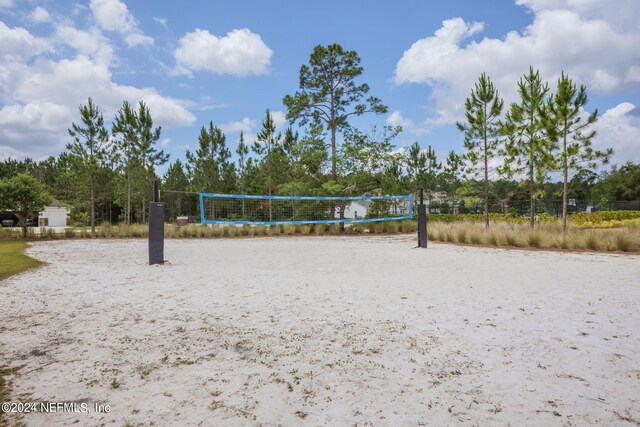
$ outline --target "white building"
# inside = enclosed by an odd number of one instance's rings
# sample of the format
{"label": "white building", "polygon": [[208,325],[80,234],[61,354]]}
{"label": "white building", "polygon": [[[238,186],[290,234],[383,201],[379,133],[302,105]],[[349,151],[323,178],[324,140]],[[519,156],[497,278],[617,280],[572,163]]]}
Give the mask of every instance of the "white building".
{"label": "white building", "polygon": [[357,200],[350,203],[347,207],[345,211],[344,218],[355,219],[360,219],[364,218],[371,202],[370,200]]}
{"label": "white building", "polygon": [[40,226],[63,227],[68,225],[70,210],[70,206],[55,199],[54,199],[50,205],[44,208],[44,211],[39,214],[38,221],[38,225]]}

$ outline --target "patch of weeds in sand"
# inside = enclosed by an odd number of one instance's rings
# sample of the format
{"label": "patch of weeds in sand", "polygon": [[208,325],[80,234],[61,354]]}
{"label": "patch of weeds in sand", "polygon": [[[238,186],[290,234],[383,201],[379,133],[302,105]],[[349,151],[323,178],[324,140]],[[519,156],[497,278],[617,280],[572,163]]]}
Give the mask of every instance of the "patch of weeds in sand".
{"label": "patch of weeds in sand", "polygon": [[302,377],[298,375],[298,371],[297,369],[293,369],[288,373],[292,376],[292,380],[295,385],[299,385],[302,378]]}
{"label": "patch of weeds in sand", "polygon": [[147,364],[142,364],[137,366],[136,370],[139,374],[140,375],[140,379],[146,379],[152,371],[156,369],[158,367],[156,366],[157,365],[145,363]]}
{"label": "patch of weeds in sand", "polygon": [[285,381],[281,378],[279,373],[277,372],[272,372],[269,376],[270,379],[271,377],[271,382],[274,382],[278,384],[284,383]]}
{"label": "patch of weeds in sand", "polygon": [[113,378],[110,384],[110,388],[115,389],[116,389],[120,388],[123,384],[124,383],[116,378]]}
{"label": "patch of weeds in sand", "polygon": [[305,419],[309,414],[300,410],[295,412],[295,415],[302,419]]}
{"label": "patch of weeds in sand", "polygon": [[242,339],[234,344],[234,350],[239,353],[242,353],[250,351],[254,348],[253,344],[247,339]]}
{"label": "patch of weeds in sand", "polygon": [[640,419],[633,418],[631,415],[629,410],[627,408],[624,415],[621,414],[617,411],[613,411],[613,413],[619,420],[634,424],[637,426],[640,426]]}
{"label": "patch of weeds in sand", "polygon": [[209,408],[211,411],[215,411],[225,406],[223,401],[219,400],[213,400],[209,406]]}
{"label": "patch of weeds in sand", "polygon": [[177,357],[174,363],[173,362],[173,366],[177,366],[186,365],[188,366],[193,365],[197,363],[197,361],[190,359],[182,359],[181,357]]}

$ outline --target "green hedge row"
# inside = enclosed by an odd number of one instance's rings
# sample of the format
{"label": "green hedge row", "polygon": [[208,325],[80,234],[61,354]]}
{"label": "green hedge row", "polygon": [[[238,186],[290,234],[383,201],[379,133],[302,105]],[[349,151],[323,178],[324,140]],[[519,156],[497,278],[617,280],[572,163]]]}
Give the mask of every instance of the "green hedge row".
{"label": "green hedge row", "polygon": [[631,220],[640,218],[640,211],[598,211],[590,214],[582,213],[578,213],[571,215],[571,221],[576,225],[587,223],[597,224],[602,222]]}
{"label": "green hedge row", "polygon": [[[575,225],[579,225],[587,223],[591,224],[595,224],[612,221],[620,221],[636,219],[640,218],[640,211],[600,211],[589,214],[583,213],[570,214],[569,220]],[[473,222],[482,222],[484,218],[483,214],[428,214],[428,221],[452,223],[462,221]],[[516,216],[509,214],[490,213],[489,217],[491,221],[501,222],[518,223],[528,222],[529,218],[526,216]],[[538,214],[538,221],[554,221],[560,219],[545,213]]]}

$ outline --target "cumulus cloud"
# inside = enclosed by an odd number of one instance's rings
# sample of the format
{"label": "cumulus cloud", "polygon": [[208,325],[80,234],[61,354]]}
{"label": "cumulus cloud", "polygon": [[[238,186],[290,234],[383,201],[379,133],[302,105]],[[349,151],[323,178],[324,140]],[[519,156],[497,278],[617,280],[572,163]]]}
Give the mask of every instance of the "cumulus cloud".
{"label": "cumulus cloud", "polygon": [[419,123],[414,122],[414,120],[407,118],[403,116],[400,110],[396,110],[389,115],[386,120],[386,124],[393,126],[401,126],[404,133],[410,134],[414,136],[420,136],[425,134],[429,132],[428,121],[426,121]]}
{"label": "cumulus cloud", "polygon": [[101,27],[106,30],[120,33],[129,47],[140,45],[150,45],[154,42],[153,38],[146,35],[139,29],[137,22],[124,3],[119,0],[91,0],[90,6],[96,20]]}
{"label": "cumulus cloud", "polygon": [[60,24],[55,27],[55,31],[52,38],[58,44],[70,47],[74,50],[76,54],[93,57],[96,61],[107,64],[110,63],[113,57],[113,48],[109,40],[104,37],[98,28],[93,28],[86,30],[80,30],[70,25],[64,24]]}
{"label": "cumulus cloud", "polygon": [[640,160],[640,150],[638,150],[640,143],[639,134],[640,136],[640,108],[631,103],[625,102],[607,110],[599,119],[593,127],[597,131],[597,135],[594,141],[594,147],[600,150],[612,147],[615,151],[611,163],[621,164],[630,161],[638,163]]}
{"label": "cumulus cloud", "polygon": [[256,125],[256,121],[247,117],[246,117],[239,121],[234,121],[223,124],[219,126],[222,131],[226,133],[231,133],[243,131],[246,132],[252,132]]}
{"label": "cumulus cloud", "polygon": [[[81,30],[66,24],[57,24],[49,38],[36,37],[23,28],[9,28],[0,21],[0,110],[0,156],[32,157],[41,158],[61,151],[68,139],[66,132],[71,123],[79,121],[78,106],[85,103],[90,95],[109,121],[125,99],[134,104],[142,100],[148,104],[156,124],[165,128],[190,125],[195,122],[195,117],[188,109],[192,103],[163,95],[153,87],[138,87],[120,84],[114,81],[110,67],[113,50],[109,42],[97,28]],[[68,53],[65,49],[71,49],[71,54],[61,59],[54,59],[49,53]]]}
{"label": "cumulus cloud", "polygon": [[0,20],[0,56],[10,60],[23,60],[40,54],[44,52],[52,50],[52,45],[48,39],[34,36],[23,28],[10,28]]}
{"label": "cumulus cloud", "polygon": [[208,30],[196,29],[195,31],[185,34],[180,41],[180,45],[174,52],[176,63],[176,73],[190,75],[194,71],[206,71],[218,74],[229,74],[237,76],[260,75],[267,73],[269,69],[272,54],[272,50],[264,43],[259,35],[252,32],[248,29],[235,29],[221,37],[211,34]]}
{"label": "cumulus cloud", "polygon": [[29,16],[30,20],[36,23],[41,23],[50,21],[51,18],[47,10],[41,7],[36,7],[31,13]]}
{"label": "cumulus cloud", "polygon": [[640,43],[640,32],[630,17],[640,16],[640,2],[633,0],[618,0],[610,2],[563,0],[519,0],[518,3],[528,8],[533,13],[533,22],[523,30],[510,32],[500,39],[487,37],[477,41],[473,38],[483,30],[482,23],[469,23],[460,18],[446,20],[433,35],[417,41],[406,51],[396,65],[394,79],[397,84],[412,83],[427,84],[432,90],[431,95],[437,114],[429,120],[432,125],[450,124],[463,118],[464,101],[480,73],[487,72],[508,102],[515,100],[517,81],[530,65],[540,69],[542,77],[554,85],[562,69],[576,80],[587,85],[590,90],[603,94],[623,93],[640,87],[637,47]]}
{"label": "cumulus cloud", "polygon": [[273,111],[271,113],[276,129],[281,129],[286,123],[287,125],[286,113],[282,111]]}

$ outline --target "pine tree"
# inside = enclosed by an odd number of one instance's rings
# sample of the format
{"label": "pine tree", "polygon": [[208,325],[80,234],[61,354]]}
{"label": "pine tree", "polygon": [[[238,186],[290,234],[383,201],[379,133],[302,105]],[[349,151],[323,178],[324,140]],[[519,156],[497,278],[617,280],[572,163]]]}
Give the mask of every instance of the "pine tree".
{"label": "pine tree", "polygon": [[87,104],[79,106],[81,120],[81,124],[72,123],[71,127],[68,131],[69,135],[73,138],[73,142],[67,144],[66,147],[72,157],[74,162],[79,166],[81,177],[88,181],[89,191],[90,221],[91,233],[95,236],[96,214],[96,180],[102,164],[105,160],[107,156],[109,148],[109,141],[108,134],[104,126],[104,120],[102,114],[94,104],[91,98],[88,98]]}
{"label": "pine tree", "polygon": [[467,150],[465,157],[474,167],[480,165],[483,173],[483,191],[485,227],[489,228],[489,160],[497,153],[499,145],[499,127],[497,122],[503,108],[504,103],[490,79],[486,74],[482,73],[471,92],[470,97],[466,99],[465,106],[467,123],[463,124],[458,122],[457,127],[465,133],[464,145]]}
{"label": "pine tree", "polygon": [[[356,86],[355,80],[362,74],[363,69],[360,65],[360,58],[356,51],[346,51],[338,44],[332,44],[326,47],[319,45],[315,47],[310,57],[309,65],[301,65],[299,76],[299,84],[300,90],[292,96],[288,95],[284,97],[283,102],[287,108],[287,119],[294,121],[299,120],[302,125],[309,123],[314,127],[323,126],[330,132],[331,164],[331,178],[336,184],[338,179],[337,164],[337,131],[343,131],[349,127],[348,119],[352,116],[358,116],[368,113],[380,114],[387,112],[388,108],[378,98],[371,96],[365,99],[370,87],[365,83]],[[335,211],[331,211],[331,217],[335,216]]]}
{"label": "pine tree", "polygon": [[146,220],[145,214],[147,207],[147,194],[152,190],[153,181],[156,177],[155,171],[157,167],[162,165],[168,161],[169,156],[162,150],[157,150],[156,145],[160,139],[161,131],[161,127],[154,127],[150,111],[146,104],[140,100],[138,111],[136,115],[136,130],[137,136],[136,155],[139,159],[141,168],[140,172],[140,187],[142,222]]}
{"label": "pine tree", "polygon": [[208,129],[202,126],[198,140],[198,148],[194,154],[187,150],[186,156],[187,158],[187,169],[191,179],[193,190],[197,192],[207,192],[214,193],[227,191],[229,186],[229,182],[225,182],[225,171],[230,160],[231,154],[226,145],[226,137],[220,128],[214,125],[211,120]]}
{"label": "pine tree", "polygon": [[535,228],[536,205],[535,203],[537,187],[543,184],[547,173],[553,166],[553,141],[549,140],[544,132],[544,124],[542,118],[544,114],[545,98],[549,90],[548,85],[542,83],[538,70],[534,71],[531,66],[529,73],[523,76],[518,83],[519,103],[512,103],[504,121],[501,125],[501,133],[508,138],[504,152],[505,160],[500,172],[508,176],[516,174],[526,174],[529,189],[530,215],[530,227]]}
{"label": "pine tree", "polygon": [[125,223],[130,225],[131,221],[132,176],[139,165],[139,160],[136,155],[137,134],[136,129],[136,112],[126,100],[118,111],[112,124],[112,134],[115,144],[116,154],[118,161],[119,168],[123,170],[126,178],[126,194],[125,217]]}
{"label": "pine tree", "polygon": [[426,164],[425,173],[427,194],[429,206],[431,209],[432,200],[442,166],[442,162],[438,162],[436,154],[431,145],[428,145],[427,150],[425,153]]}
{"label": "pine tree", "polygon": [[606,164],[613,153],[612,149],[601,151],[593,150],[592,141],[596,135],[596,131],[589,128],[597,121],[598,113],[597,109],[585,119],[582,114],[582,110],[588,99],[585,86],[581,85],[579,89],[573,81],[563,72],[558,80],[556,93],[549,99],[543,117],[548,138],[558,143],[556,159],[556,163],[563,176],[563,211],[562,224],[563,236],[566,232],[568,209],[569,178],[570,174],[577,174],[589,168],[595,169],[599,163]]}
{"label": "pine tree", "polygon": [[418,192],[420,188],[424,188],[426,184],[426,177],[427,159],[425,154],[416,140],[409,148],[408,152],[407,163],[408,172],[413,185],[413,191],[414,193]]}
{"label": "pine tree", "polygon": [[[275,124],[269,110],[267,108],[265,118],[262,123],[261,131],[257,135],[257,140],[254,144],[254,152],[263,157],[267,167],[267,185],[268,195],[271,196],[273,188],[273,166],[272,151],[279,146],[281,135],[275,133]],[[272,221],[272,207],[270,202],[269,207],[269,221]]]}
{"label": "pine tree", "polygon": [[449,196],[451,197],[452,207],[452,213],[455,213],[456,205],[456,199],[457,191],[460,186],[461,179],[460,178],[464,168],[464,162],[461,156],[452,151],[450,151],[447,157],[443,172],[443,176],[445,184],[448,189]]}
{"label": "pine tree", "polygon": [[167,208],[167,217],[174,219],[178,216],[183,215],[186,213],[192,214],[191,210],[192,206],[189,202],[186,191],[189,187],[189,181],[185,173],[182,162],[178,159],[169,166],[163,180],[163,195],[166,190],[166,196],[162,198]]}

